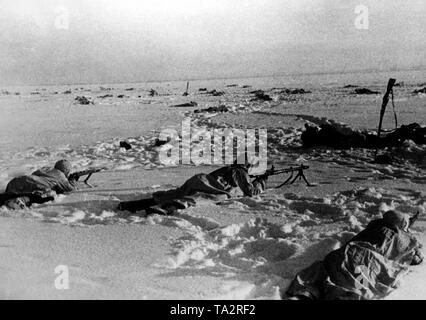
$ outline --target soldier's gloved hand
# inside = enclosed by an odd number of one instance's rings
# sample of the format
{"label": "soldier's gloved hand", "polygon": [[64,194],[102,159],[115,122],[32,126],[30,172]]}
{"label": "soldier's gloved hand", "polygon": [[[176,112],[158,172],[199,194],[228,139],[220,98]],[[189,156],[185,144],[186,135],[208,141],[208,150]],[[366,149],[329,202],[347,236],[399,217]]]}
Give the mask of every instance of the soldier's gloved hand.
{"label": "soldier's gloved hand", "polygon": [[266,178],[259,177],[254,180],[253,180],[252,184],[255,186],[257,185],[261,185],[264,189],[266,185],[267,178]]}
{"label": "soldier's gloved hand", "polygon": [[254,194],[262,193],[266,188],[266,181],[267,179],[259,177],[253,181],[253,186],[258,190]]}
{"label": "soldier's gloved hand", "polygon": [[424,259],[424,258],[423,254],[419,251],[416,251],[411,263],[411,265],[418,265],[422,263]]}
{"label": "soldier's gloved hand", "polygon": [[70,185],[76,190],[79,190],[78,184],[76,180],[69,180]]}

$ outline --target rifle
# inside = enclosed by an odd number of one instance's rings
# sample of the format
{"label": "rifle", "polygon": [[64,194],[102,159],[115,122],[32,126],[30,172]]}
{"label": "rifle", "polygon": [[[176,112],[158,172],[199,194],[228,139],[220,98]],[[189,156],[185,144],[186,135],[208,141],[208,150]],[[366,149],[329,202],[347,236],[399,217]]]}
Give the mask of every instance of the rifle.
{"label": "rifle", "polygon": [[416,214],[409,218],[409,229],[418,219],[420,214],[419,210]]}
{"label": "rifle", "polygon": [[[283,183],[276,187],[277,189],[280,188],[288,183],[289,184],[293,184],[299,177],[299,180],[303,179],[305,182],[307,186],[313,186],[313,185],[309,183],[303,171],[309,169],[309,166],[303,165],[303,164],[297,167],[292,167],[280,169],[275,169],[274,165],[263,174],[259,175],[253,175],[249,177],[255,178],[262,177],[266,178],[270,176],[277,175],[285,173],[290,173],[290,175]],[[294,172],[298,172],[294,178]]]}
{"label": "rifle", "polygon": [[87,176],[83,182],[88,186],[91,188],[93,188],[93,187],[88,181],[94,173],[97,173],[101,171],[105,170],[105,168],[99,168],[95,169],[89,169],[81,171],[78,171],[70,174],[68,178],[69,181],[76,182],[78,181],[80,177]]}

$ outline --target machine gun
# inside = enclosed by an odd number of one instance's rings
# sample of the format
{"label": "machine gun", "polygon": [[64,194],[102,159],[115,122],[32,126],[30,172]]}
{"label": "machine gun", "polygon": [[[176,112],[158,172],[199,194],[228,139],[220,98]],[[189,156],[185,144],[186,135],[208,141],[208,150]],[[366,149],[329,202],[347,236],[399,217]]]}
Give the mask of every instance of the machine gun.
{"label": "machine gun", "polygon": [[[302,165],[295,167],[292,166],[288,168],[279,169],[275,169],[274,165],[264,173],[264,174],[251,176],[252,178],[263,177],[267,177],[275,175],[277,175],[285,173],[290,173],[290,176],[282,183],[278,186],[276,187],[277,189],[287,184],[293,184],[299,177],[299,180],[303,179],[305,182],[307,186],[313,186],[313,185],[309,183],[303,171],[309,169],[309,166],[303,165],[302,163]],[[294,176],[295,171],[296,172],[298,173]]]}
{"label": "machine gun", "polygon": [[89,169],[72,173],[70,175],[67,179],[71,182],[75,182],[79,181],[80,177],[87,176],[83,182],[85,184],[91,188],[93,188],[93,187],[88,181],[94,173],[97,173],[106,169],[104,168],[98,168],[94,169]]}

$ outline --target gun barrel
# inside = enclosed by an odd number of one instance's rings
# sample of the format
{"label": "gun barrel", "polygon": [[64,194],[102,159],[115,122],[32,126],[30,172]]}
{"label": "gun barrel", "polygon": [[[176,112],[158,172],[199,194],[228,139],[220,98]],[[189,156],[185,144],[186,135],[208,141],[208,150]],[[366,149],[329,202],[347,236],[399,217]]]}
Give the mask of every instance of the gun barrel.
{"label": "gun barrel", "polygon": [[97,173],[105,169],[101,168],[98,168],[96,169],[91,169],[74,172],[70,174],[69,179],[70,180],[77,180],[77,182],[79,178],[86,175],[90,177],[93,173]]}
{"label": "gun barrel", "polygon": [[299,166],[287,168],[276,170],[273,171],[272,174],[277,174],[293,172],[298,170],[302,170],[309,169],[309,166],[308,166],[303,165]]}
{"label": "gun barrel", "polygon": [[284,173],[289,173],[294,172],[300,170],[304,170],[309,169],[309,166],[303,165],[299,165],[301,166],[296,166],[288,168],[286,168],[275,170],[268,170],[263,174],[251,176],[252,177],[258,177],[264,175],[270,176],[273,175],[278,175]]}

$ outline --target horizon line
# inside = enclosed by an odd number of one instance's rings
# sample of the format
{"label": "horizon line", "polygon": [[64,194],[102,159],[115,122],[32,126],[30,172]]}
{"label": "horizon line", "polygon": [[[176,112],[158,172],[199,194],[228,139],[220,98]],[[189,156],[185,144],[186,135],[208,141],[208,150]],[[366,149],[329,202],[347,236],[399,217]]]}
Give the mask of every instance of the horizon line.
{"label": "horizon line", "polygon": [[164,79],[158,80],[127,81],[105,82],[77,82],[65,83],[61,82],[55,83],[48,83],[18,84],[19,83],[11,84],[1,84],[2,87],[23,86],[58,86],[87,85],[110,84],[126,84],[149,83],[181,82],[182,81],[202,81],[221,80],[244,79],[252,79],[277,77],[292,76],[336,74],[357,73],[370,72],[394,72],[418,70],[426,70],[426,65],[419,65],[419,66],[396,68],[395,67],[389,68],[374,68],[358,69],[346,70],[326,71],[291,73],[285,73],[259,74],[235,76],[211,77],[203,78],[199,77],[187,78]]}

